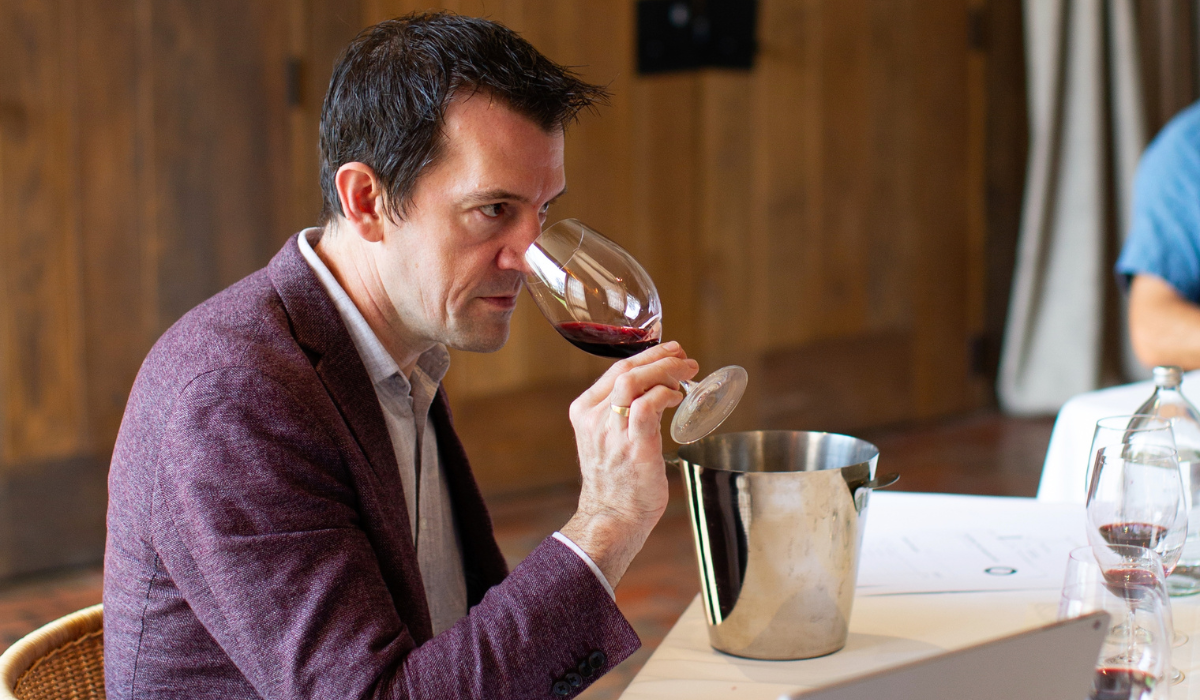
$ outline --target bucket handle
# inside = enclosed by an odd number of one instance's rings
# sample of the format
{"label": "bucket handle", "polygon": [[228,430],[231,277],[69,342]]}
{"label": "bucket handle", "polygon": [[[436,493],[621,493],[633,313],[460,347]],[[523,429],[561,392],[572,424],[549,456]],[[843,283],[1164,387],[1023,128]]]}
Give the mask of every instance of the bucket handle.
{"label": "bucket handle", "polygon": [[861,514],[866,502],[867,495],[871,490],[888,487],[899,480],[900,474],[892,472],[875,478],[855,486],[852,490],[852,498],[854,502],[856,510]]}
{"label": "bucket handle", "polygon": [[898,481],[901,476],[895,472],[883,475],[857,486],[855,490],[864,488],[873,489],[885,488],[892,485]]}

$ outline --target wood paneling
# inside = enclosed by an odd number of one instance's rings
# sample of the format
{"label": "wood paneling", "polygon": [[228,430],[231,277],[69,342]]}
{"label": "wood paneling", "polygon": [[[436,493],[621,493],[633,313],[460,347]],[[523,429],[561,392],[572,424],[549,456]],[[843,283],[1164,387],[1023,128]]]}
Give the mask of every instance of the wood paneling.
{"label": "wood paneling", "polygon": [[567,413],[571,401],[588,387],[586,382],[556,382],[514,391],[507,391],[458,403],[455,418],[464,447],[471,457],[481,490],[489,495],[506,493],[562,483],[576,472],[578,461],[575,442]]}
{"label": "wood paneling", "polygon": [[189,0],[162,0],[154,4],[151,29],[152,59],[143,69],[151,71],[154,109],[154,178],[152,194],[157,200],[155,227],[159,326],[163,329],[196,304],[265,264],[290,232],[277,217],[283,208],[276,200],[287,188],[291,166],[285,126],[288,122],[284,79],[289,41],[285,2],[261,0],[248,4],[235,0],[199,3]]}
{"label": "wood paneling", "polygon": [[[666,337],[681,341],[707,372],[733,362],[750,369],[751,389],[729,428],[860,426],[966,410],[987,399],[969,363],[970,341],[986,326],[990,212],[985,185],[991,175],[992,57],[969,45],[968,11],[982,12],[985,0],[759,0],[759,54],[755,69],[638,76],[634,68],[634,0],[254,0],[0,0],[0,200],[6,213],[0,220],[0,290],[0,576],[79,557],[77,552],[31,556],[30,541],[17,537],[5,499],[20,491],[42,505],[60,484],[64,503],[90,503],[64,532],[93,533],[104,505],[95,498],[133,375],[154,339],[187,309],[265,263],[289,234],[316,221],[319,210],[316,135],[321,103],[333,62],[346,43],[366,24],[403,13],[440,7],[501,20],[589,80],[609,86],[613,99],[569,128],[566,165],[570,191],[551,216],[576,216],[630,249],[652,274],[663,297]],[[497,492],[572,478],[577,470],[565,405],[608,365],[562,342],[527,299],[520,300],[507,347],[491,355],[456,353],[447,381],[461,428],[486,491]]]}
{"label": "wood paneling", "polygon": [[[97,557],[102,548],[107,464],[129,389],[141,360],[157,336],[189,308],[262,265],[295,228],[313,219],[320,202],[293,190],[297,170],[315,166],[292,161],[296,126],[312,128],[304,134],[312,153],[316,121],[296,122],[287,103],[285,67],[297,41],[294,18],[320,16],[305,3],[277,0],[198,2],[187,0],[0,0],[0,163],[0,244],[8,251],[0,265],[0,576]],[[330,31],[322,26],[303,48],[310,51]]]}
{"label": "wood paneling", "polygon": [[[909,224],[914,227],[913,313],[915,406],[919,417],[942,415],[970,407],[968,300],[969,233],[967,171],[969,128],[966,41],[966,14],[961,4],[916,2],[909,31],[913,44],[913,80],[907,106],[914,120],[911,147],[905,160],[912,163],[913,209]],[[960,38],[956,41],[934,41],[918,36],[918,31],[929,36]]]}
{"label": "wood paneling", "polygon": [[913,339],[910,332],[884,331],[817,341],[797,348],[767,352],[762,359],[757,376],[765,384],[775,388],[764,394],[759,404],[759,417],[755,429],[802,429],[846,433],[872,427],[890,425],[910,420],[914,414]]}
{"label": "wood paneling", "polygon": [[4,296],[0,309],[0,386],[3,390],[2,460],[10,464],[68,456],[80,449],[86,441],[85,417],[81,405],[83,382],[79,301],[78,202],[76,198],[76,151],[72,131],[74,112],[75,65],[67,55],[75,38],[73,8],[69,2],[11,1],[0,5],[0,95],[0,209],[4,214],[0,219],[0,281]]}
{"label": "wood paneling", "polygon": [[756,200],[754,146],[756,111],[754,77],[742,72],[713,72],[701,78],[697,172],[704,174],[696,185],[696,246],[693,296],[696,307],[694,341],[684,346],[702,362],[702,374],[729,364],[742,364],[752,376],[743,408],[730,418],[729,429],[758,427],[762,389],[771,383],[762,381],[759,366],[763,319],[757,303],[761,298],[756,254],[761,253],[770,233],[756,227],[753,219]]}
{"label": "wood paneling", "polygon": [[985,185],[986,209],[986,294],[983,338],[976,347],[976,363],[984,376],[994,378],[997,373],[1016,257],[1028,148],[1028,122],[1026,108],[1025,61],[1021,2],[989,2],[983,20],[986,61],[986,133],[985,152],[986,162]]}
{"label": "wood paneling", "polygon": [[139,138],[138,117],[139,70],[137,8],[133,2],[84,3],[77,4],[79,16],[77,105],[81,117],[74,126],[79,152],[78,201],[81,208],[80,235],[83,274],[82,327],[85,346],[87,413],[92,428],[93,448],[98,455],[110,452],[134,376],[153,339],[144,300],[149,290],[142,272],[146,255],[140,193],[145,182],[138,158],[146,144]]}
{"label": "wood paneling", "polygon": [[1140,76],[1143,90],[1148,133],[1152,136],[1176,114],[1194,101],[1198,93],[1197,74],[1197,45],[1194,34],[1197,27],[1196,8],[1191,0],[1145,0],[1134,4],[1141,66]]}

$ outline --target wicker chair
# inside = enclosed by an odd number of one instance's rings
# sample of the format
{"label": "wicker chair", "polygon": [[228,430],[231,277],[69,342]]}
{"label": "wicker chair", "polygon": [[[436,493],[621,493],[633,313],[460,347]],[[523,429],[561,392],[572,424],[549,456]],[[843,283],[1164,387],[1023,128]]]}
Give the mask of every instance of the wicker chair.
{"label": "wicker chair", "polygon": [[96,605],[68,615],[50,623],[22,638],[0,656],[0,700],[92,700],[105,698],[102,630],[103,624],[102,605]]}

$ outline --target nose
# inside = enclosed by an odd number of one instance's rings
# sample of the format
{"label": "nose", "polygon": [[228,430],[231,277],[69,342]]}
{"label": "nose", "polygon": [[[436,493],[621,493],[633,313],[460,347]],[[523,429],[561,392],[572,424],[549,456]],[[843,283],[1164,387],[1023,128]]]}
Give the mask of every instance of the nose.
{"label": "nose", "polygon": [[522,217],[520,221],[512,227],[499,253],[497,261],[499,268],[505,270],[515,270],[527,275],[531,271],[525,259],[525,252],[541,234],[541,220],[536,216],[531,217]]}

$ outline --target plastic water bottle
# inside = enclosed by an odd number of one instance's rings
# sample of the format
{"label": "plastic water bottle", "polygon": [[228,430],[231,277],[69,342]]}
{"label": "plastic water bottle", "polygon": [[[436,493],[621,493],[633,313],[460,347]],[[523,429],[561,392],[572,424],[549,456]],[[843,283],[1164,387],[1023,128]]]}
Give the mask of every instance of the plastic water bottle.
{"label": "plastic water bottle", "polygon": [[1184,396],[1180,390],[1183,371],[1177,366],[1159,366],[1152,371],[1156,388],[1150,398],[1137,410],[1137,414],[1149,414],[1171,423],[1177,448],[1188,512],[1188,533],[1178,564],[1166,582],[1171,595],[1188,595],[1200,593],[1200,413]]}

